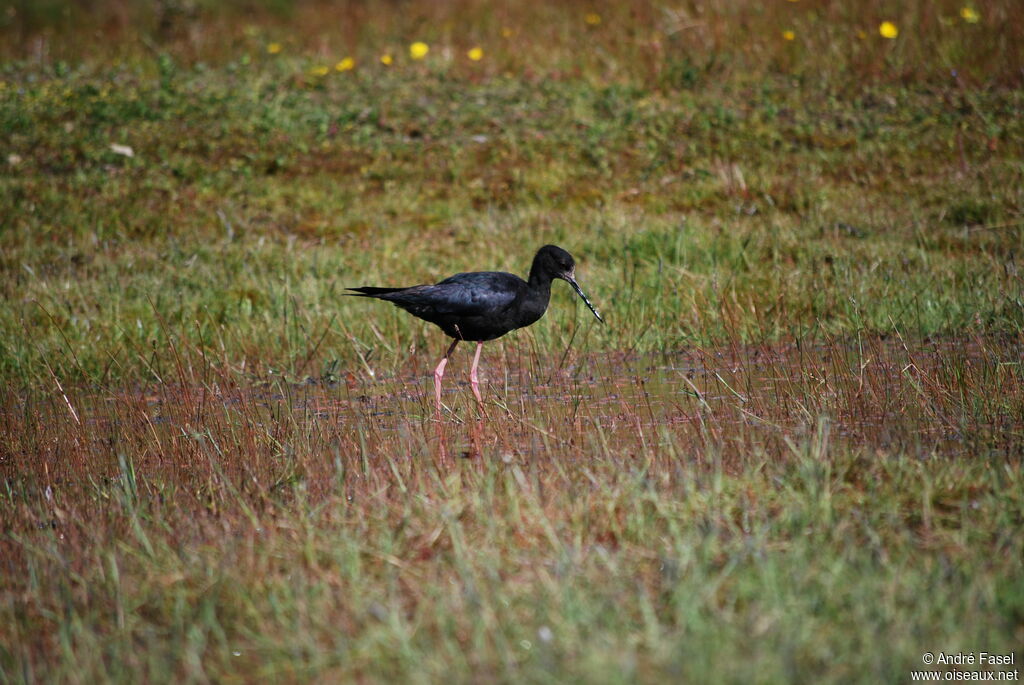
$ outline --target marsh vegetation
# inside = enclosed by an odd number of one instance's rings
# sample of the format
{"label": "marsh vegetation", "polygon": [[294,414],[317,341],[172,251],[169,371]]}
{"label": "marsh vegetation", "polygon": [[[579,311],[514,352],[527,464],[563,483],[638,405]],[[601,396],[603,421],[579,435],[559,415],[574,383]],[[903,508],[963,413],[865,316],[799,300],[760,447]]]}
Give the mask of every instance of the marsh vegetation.
{"label": "marsh vegetation", "polygon": [[[7,681],[506,681],[889,682],[905,680],[927,650],[1010,652],[1024,641],[1024,439],[1022,231],[1024,196],[1024,11],[1017,2],[908,4],[803,2],[656,5],[647,3],[310,3],[120,2],[86,13],[75,2],[20,3],[3,15],[0,76],[0,298],[0,679]],[[341,297],[349,285],[430,283],[461,270],[525,271],[536,248],[550,242],[570,249],[608,326],[601,327],[567,287],[554,289],[552,307],[539,323],[488,344],[480,369],[486,404],[480,413],[467,384],[471,354],[460,349],[447,369],[443,420],[434,420],[432,370],[448,341],[435,329],[396,310]]]}

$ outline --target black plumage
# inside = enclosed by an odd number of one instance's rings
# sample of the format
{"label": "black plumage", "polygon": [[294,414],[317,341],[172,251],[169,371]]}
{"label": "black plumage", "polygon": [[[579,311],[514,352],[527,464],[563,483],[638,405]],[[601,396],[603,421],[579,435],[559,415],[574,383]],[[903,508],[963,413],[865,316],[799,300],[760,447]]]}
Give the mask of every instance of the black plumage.
{"label": "black plumage", "polygon": [[482,342],[498,338],[513,330],[530,325],[542,317],[549,304],[552,279],[561,279],[568,282],[599,320],[604,321],[575,281],[575,262],[568,252],[556,246],[548,245],[541,248],[534,258],[528,280],[507,272],[473,272],[456,274],[434,285],[420,285],[403,288],[366,287],[350,288],[354,295],[386,300],[422,319],[439,326],[454,341],[435,371],[435,387],[438,406],[440,410],[440,381],[449,355],[460,340],[478,342],[471,373],[472,389],[480,402],[476,372]]}

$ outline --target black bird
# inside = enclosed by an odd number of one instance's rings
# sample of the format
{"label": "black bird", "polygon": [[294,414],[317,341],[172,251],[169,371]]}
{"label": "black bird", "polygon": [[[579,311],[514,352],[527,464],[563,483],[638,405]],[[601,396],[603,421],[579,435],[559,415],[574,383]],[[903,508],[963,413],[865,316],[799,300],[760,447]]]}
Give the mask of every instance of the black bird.
{"label": "black bird", "polygon": [[472,390],[478,402],[483,403],[478,387],[477,368],[483,342],[498,338],[513,330],[528,326],[541,318],[548,307],[552,280],[558,278],[568,282],[600,322],[604,321],[575,280],[575,261],[568,251],[553,245],[547,245],[539,249],[533,260],[528,281],[507,272],[476,272],[456,274],[434,285],[420,285],[403,288],[363,287],[347,289],[355,292],[347,294],[386,300],[422,319],[437,325],[454,340],[434,371],[436,407],[441,410],[441,382],[448,359],[459,341],[476,341],[477,346],[470,374]]}

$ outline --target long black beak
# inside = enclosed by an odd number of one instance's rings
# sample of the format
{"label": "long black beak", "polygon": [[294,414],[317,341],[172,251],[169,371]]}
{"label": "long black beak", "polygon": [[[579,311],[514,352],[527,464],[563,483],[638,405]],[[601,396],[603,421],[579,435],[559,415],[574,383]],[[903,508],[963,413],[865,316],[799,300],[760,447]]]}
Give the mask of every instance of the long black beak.
{"label": "long black beak", "polygon": [[604,323],[603,319],[596,309],[584,293],[572,275],[566,275],[564,278],[572,287],[600,322]]}

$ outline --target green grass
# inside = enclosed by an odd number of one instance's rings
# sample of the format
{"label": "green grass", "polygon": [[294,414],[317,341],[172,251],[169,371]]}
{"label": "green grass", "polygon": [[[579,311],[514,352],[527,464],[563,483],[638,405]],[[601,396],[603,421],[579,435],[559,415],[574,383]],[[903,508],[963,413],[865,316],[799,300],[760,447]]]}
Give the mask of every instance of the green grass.
{"label": "green grass", "polygon": [[[36,81],[28,68],[0,93],[0,114],[20,161],[4,178],[3,295],[13,306],[2,313],[0,374],[12,382],[30,383],[45,357],[62,378],[136,377],[147,371],[139,358],[174,335],[194,346],[219,344],[228,357],[286,369],[309,354],[306,344],[324,330],[323,351],[351,361],[353,339],[372,345],[371,320],[397,348],[435,337],[420,324],[339,297],[345,285],[414,284],[475,267],[525,272],[536,246],[559,242],[582,259],[581,274],[612,324],[599,333],[601,346],[650,350],[739,336],[746,339],[897,327],[923,335],[952,330],[1018,331],[1024,312],[1013,255],[1021,251],[1022,99],[1018,89],[976,93],[966,112],[949,107],[950,92],[867,86],[847,100],[822,83],[795,90],[790,78],[768,74],[756,87],[729,82],[706,91],[666,94],[642,88],[559,81],[531,84],[503,77],[475,85],[436,74],[336,75],[316,89],[297,85],[277,62],[241,71],[173,68],[163,83],[138,71],[82,71]],[[136,157],[123,158],[110,150],[111,143],[131,145]]]}
{"label": "green grass", "polygon": [[[188,681],[905,682],[925,651],[1010,652],[1024,640],[1021,471],[1024,209],[1024,13],[1010,0],[978,5],[979,23],[962,20],[959,3],[787,2],[666,7],[644,3],[416,3],[147,3],[119,0],[85,12],[64,2],[16,3],[0,20],[0,411],[0,677],[2,682]],[[465,387],[466,350],[453,359],[443,422],[431,422],[429,372],[446,344],[437,330],[387,305],[342,296],[348,285],[411,285],[478,268],[525,273],[536,248],[557,243],[576,255],[580,282],[607,320],[603,327],[560,285],[542,322],[487,346],[482,364],[487,416],[477,421]],[[426,60],[408,58],[411,40],[430,43]],[[901,27],[895,41],[878,36],[882,19]],[[354,71],[332,70],[343,56],[356,58]]]}
{"label": "green grass", "polygon": [[[314,504],[300,497],[248,524],[237,518],[228,531],[214,515],[189,523],[143,496],[109,502],[102,520],[123,521],[120,535],[85,537],[86,553],[68,568],[64,542],[54,533],[18,535],[31,601],[10,609],[5,674],[13,663],[32,664],[27,648],[48,633],[54,662],[35,664],[35,677],[74,682],[80,679],[163,679],[176,672],[193,679],[446,679],[484,679],[621,681],[663,679],[787,682],[813,675],[822,682],[903,682],[926,650],[984,649],[1004,653],[1018,648],[1024,598],[1020,589],[1020,528],[1022,508],[1020,467],[1005,471],[981,465],[923,464],[909,457],[881,460],[839,451],[816,455],[802,452],[783,466],[754,459],[728,474],[711,467],[685,466],[675,474],[649,459],[615,468],[599,454],[589,466],[507,466],[496,460],[458,468],[442,477],[400,463],[404,487],[385,477],[373,481],[372,506],[347,502],[345,476]],[[553,495],[539,495],[537,470]],[[595,492],[584,474],[603,483]]]}

